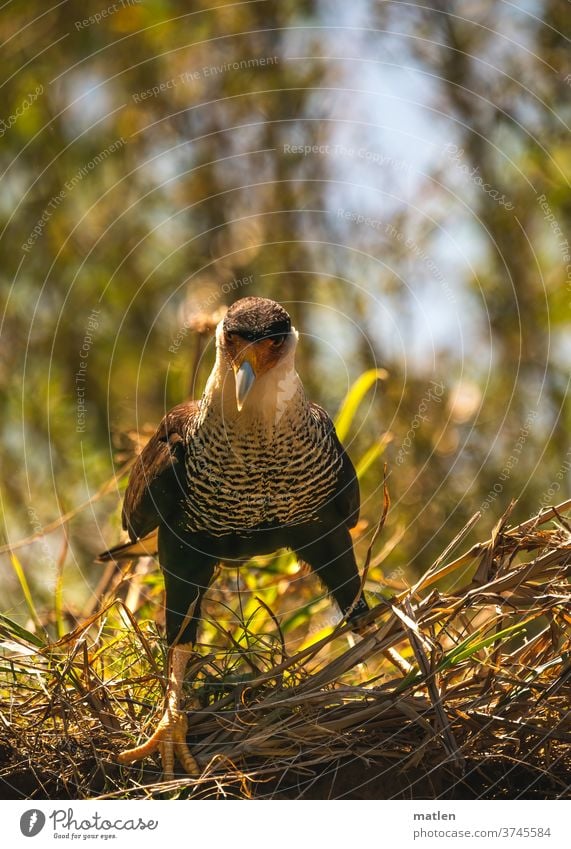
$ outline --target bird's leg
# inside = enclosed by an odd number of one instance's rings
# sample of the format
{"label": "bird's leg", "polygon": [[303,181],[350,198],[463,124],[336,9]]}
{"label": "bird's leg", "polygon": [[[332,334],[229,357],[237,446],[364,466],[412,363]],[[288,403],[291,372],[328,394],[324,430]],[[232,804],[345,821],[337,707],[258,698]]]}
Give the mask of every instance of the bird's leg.
{"label": "bird's leg", "polygon": [[316,541],[312,540],[300,548],[297,552],[301,559],[308,563],[333,596],[343,615],[354,631],[358,632],[364,627],[359,625],[359,619],[370,610],[362,593],[361,580],[355,558],[351,537],[347,528],[339,525]]}
{"label": "bird's leg", "polygon": [[200,769],[186,742],[188,723],[185,711],[181,709],[182,690],[186,669],[193,652],[192,643],[176,645],[170,650],[168,659],[169,671],[165,712],[156,730],[146,743],[121,753],[118,758],[120,763],[126,764],[141,760],[158,750],[161,758],[165,780],[173,779],[175,755],[188,774],[195,776],[200,775]]}

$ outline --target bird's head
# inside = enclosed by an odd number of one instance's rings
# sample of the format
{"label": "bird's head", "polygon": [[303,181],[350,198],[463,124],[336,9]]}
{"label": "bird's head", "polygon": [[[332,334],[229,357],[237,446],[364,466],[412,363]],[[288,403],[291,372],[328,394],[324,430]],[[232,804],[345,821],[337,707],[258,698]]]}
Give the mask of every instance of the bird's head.
{"label": "bird's head", "polygon": [[269,299],[257,297],[249,297],[238,300],[230,307],[217,329],[217,354],[233,372],[235,381],[235,395],[237,410],[241,411],[247,397],[252,394],[255,386],[264,386],[267,390],[273,383],[283,379],[284,372],[293,370],[293,359],[298,336],[287,311],[278,303]]}

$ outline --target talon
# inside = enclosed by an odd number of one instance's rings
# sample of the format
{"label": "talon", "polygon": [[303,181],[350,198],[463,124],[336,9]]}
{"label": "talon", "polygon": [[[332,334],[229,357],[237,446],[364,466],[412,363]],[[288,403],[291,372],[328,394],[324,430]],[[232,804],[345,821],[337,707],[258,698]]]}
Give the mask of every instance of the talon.
{"label": "talon", "polygon": [[144,744],[121,752],[118,757],[119,763],[126,764],[141,760],[159,750],[163,768],[164,780],[173,779],[174,771],[175,754],[187,773],[195,777],[200,775],[201,771],[186,742],[188,722],[185,712],[178,710],[167,709],[156,730]]}

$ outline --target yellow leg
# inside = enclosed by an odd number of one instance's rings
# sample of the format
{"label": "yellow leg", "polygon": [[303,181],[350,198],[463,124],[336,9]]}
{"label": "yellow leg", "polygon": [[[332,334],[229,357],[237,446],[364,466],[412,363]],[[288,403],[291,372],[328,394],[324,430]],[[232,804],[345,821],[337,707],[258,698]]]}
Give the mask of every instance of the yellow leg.
{"label": "yellow leg", "polygon": [[200,769],[186,742],[188,723],[185,712],[180,709],[182,688],[187,665],[193,653],[192,644],[182,644],[174,647],[169,654],[169,677],[166,698],[165,712],[156,730],[146,743],[121,753],[118,758],[120,763],[126,764],[143,759],[158,750],[160,754],[165,780],[173,779],[175,755],[188,774],[195,776],[200,775]]}

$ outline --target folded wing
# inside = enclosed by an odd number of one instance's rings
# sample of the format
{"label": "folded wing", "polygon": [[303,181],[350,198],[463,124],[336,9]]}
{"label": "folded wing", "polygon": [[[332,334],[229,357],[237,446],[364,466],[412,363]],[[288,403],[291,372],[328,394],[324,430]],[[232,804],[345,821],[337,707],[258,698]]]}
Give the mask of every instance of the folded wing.
{"label": "folded wing", "polygon": [[341,518],[349,529],[355,527],[359,518],[360,506],[360,494],[358,481],[354,466],[337,436],[333,422],[325,410],[315,403],[309,403],[313,414],[323,422],[341,459],[341,466],[337,482],[337,488],[333,499],[337,510]]}
{"label": "folded wing", "polygon": [[188,496],[185,469],[185,434],[192,418],[198,414],[198,402],[187,402],[176,407],[169,411],[137,459],[131,473],[125,495],[122,514],[123,528],[128,531],[131,540],[136,540],[150,533],[161,523],[167,523],[183,499]]}

